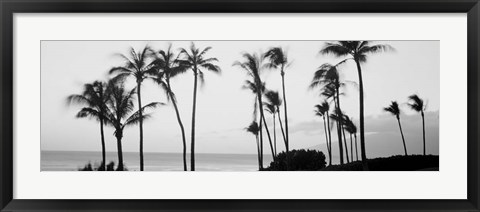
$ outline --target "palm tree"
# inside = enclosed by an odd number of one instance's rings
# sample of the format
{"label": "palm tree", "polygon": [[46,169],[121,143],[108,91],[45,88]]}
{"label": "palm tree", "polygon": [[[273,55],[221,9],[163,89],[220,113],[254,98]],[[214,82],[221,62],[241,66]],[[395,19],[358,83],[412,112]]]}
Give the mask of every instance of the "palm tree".
{"label": "palm tree", "polygon": [[423,138],[423,155],[426,155],[426,149],[425,130],[424,112],[426,109],[426,104],[424,104],[424,100],[419,97],[418,95],[414,94],[408,97],[410,102],[408,104],[412,110],[413,110],[421,114],[422,120]]}
{"label": "palm tree", "polygon": [[264,55],[264,57],[268,59],[267,67],[272,68],[276,68],[274,69],[280,68],[280,72],[282,80],[283,101],[284,103],[284,114],[286,137],[286,150],[288,156],[289,148],[289,142],[288,123],[287,104],[285,88],[285,83],[284,79],[285,71],[286,67],[288,67],[288,58],[286,52],[280,47],[274,47],[267,51]]}
{"label": "palm tree", "polygon": [[101,145],[102,151],[102,161],[99,170],[106,171],[106,154],[104,132],[104,128],[105,120],[104,115],[105,113],[106,103],[108,96],[107,89],[107,83],[99,81],[95,81],[92,83],[88,83],[84,85],[84,89],[82,94],[77,94],[71,95],[67,98],[68,104],[76,104],[85,106],[76,114],[76,118],[87,118],[85,117],[93,118],[100,122]]}
{"label": "palm tree", "polygon": [[[354,159],[353,154],[353,140],[352,135],[356,133],[356,127],[352,120],[349,116],[345,115],[344,116],[344,128],[350,135],[350,147],[351,161],[355,160]],[[358,150],[357,152],[357,161],[358,159]],[[357,151],[357,148],[356,149]]]}
{"label": "palm tree", "polygon": [[220,67],[214,64],[214,62],[218,62],[218,59],[213,57],[209,58],[205,57],[206,53],[213,47],[207,47],[202,50],[196,47],[194,43],[192,42],[189,50],[182,48],[179,55],[184,57],[178,61],[181,65],[187,67],[193,71],[194,77],[193,99],[192,114],[191,140],[191,171],[195,171],[195,126],[196,108],[197,88],[199,77],[202,84],[204,81],[204,74],[202,70],[207,70],[219,74],[221,71]]}
{"label": "palm tree", "polygon": [[[144,79],[147,78],[148,74],[152,74],[155,73],[155,64],[148,61],[150,57],[153,53],[153,51],[150,47],[146,46],[139,52],[137,52],[132,47],[130,50],[130,57],[122,54],[118,55],[125,60],[124,66],[114,67],[108,72],[111,74],[117,74],[116,78],[121,78],[132,77],[136,80],[136,84],[138,105],[139,108],[142,108],[141,95],[141,86]],[[140,171],[144,171],[143,139],[143,120],[142,111],[141,110],[139,116],[140,146]]]}
{"label": "palm tree", "polygon": [[259,131],[259,127],[256,121],[253,121],[246,129],[246,131],[252,133],[254,135],[255,135],[257,147],[258,160],[259,170],[263,169],[262,168],[261,159],[261,155],[259,141],[259,137],[258,135]]}
{"label": "palm tree", "polygon": [[362,73],[361,67],[361,63],[365,63],[367,60],[367,55],[381,52],[391,50],[395,50],[389,45],[378,44],[376,45],[370,45],[370,41],[339,41],[337,42],[327,42],[326,44],[320,51],[321,54],[332,54],[338,57],[344,57],[350,55],[355,62],[356,63],[359,80],[359,94],[360,134],[360,139],[361,153],[363,169],[368,170],[367,158],[366,155],[365,140],[364,117],[364,93]]}
{"label": "palm tree", "polygon": [[[331,115],[330,113],[330,118],[335,121],[336,121],[337,127],[340,131],[340,134],[341,136],[343,132],[343,138],[345,138],[344,128],[343,127],[344,123],[343,118],[342,111],[337,108],[335,108],[333,113]],[[339,137],[338,144],[339,142],[339,146],[341,146],[340,151],[340,152],[343,156],[343,146],[344,144],[346,154],[345,154],[347,161],[347,163],[349,163],[348,148],[347,144],[345,139],[342,139],[342,137]],[[342,145],[340,145],[341,143]],[[342,143],[343,141],[343,144]]]}
{"label": "palm tree", "polygon": [[269,103],[265,103],[265,110],[271,114],[272,114],[273,126],[273,133],[274,151],[274,157],[276,157],[277,153],[276,135],[276,123],[275,116],[277,112],[275,105]]}
{"label": "palm tree", "polygon": [[327,126],[326,116],[328,118],[329,105],[327,101],[325,101],[320,104],[315,105],[315,115],[316,115],[323,118],[324,126],[326,141],[327,149],[329,160],[329,165],[332,165],[331,145],[331,141],[329,137],[329,132],[327,132],[327,128],[330,129]]}
{"label": "palm tree", "polygon": [[115,128],[114,135],[116,137],[117,141],[118,165],[117,170],[123,172],[124,168],[122,146],[123,131],[125,127],[141,123],[144,120],[151,116],[148,114],[144,114],[146,108],[154,108],[161,104],[157,102],[150,103],[146,105],[137,111],[134,111],[135,108],[133,103],[135,96],[137,88],[127,91],[124,87],[123,82],[114,79],[109,82],[108,87],[109,93],[109,97],[107,101],[107,107],[105,115],[106,121],[107,124],[112,126]]}
{"label": "palm tree", "polygon": [[389,112],[396,117],[396,118],[398,122],[399,127],[402,139],[405,153],[405,156],[407,156],[407,150],[405,141],[401,125],[400,119],[400,115],[401,111],[400,111],[398,103],[396,101],[392,101],[390,105],[389,106],[384,108],[385,111]]}
{"label": "palm tree", "polygon": [[[233,63],[233,66],[238,66],[244,70],[245,70],[248,76],[251,77],[251,81],[249,80],[246,81],[246,85],[243,87],[247,87],[255,93],[257,98],[256,103],[258,107],[258,110],[260,114],[260,119],[264,117],[262,96],[264,91],[264,84],[261,80],[260,75],[261,70],[262,72],[261,66],[263,58],[255,54],[243,53],[242,56],[245,60],[243,62],[237,61]],[[263,169],[263,144],[262,125],[262,121],[260,121],[259,124],[260,151],[261,159],[261,169]]]}
{"label": "palm tree", "polygon": [[[287,145],[286,141],[287,141],[280,116],[280,105],[281,107],[283,101],[280,97],[278,92],[269,90],[265,94],[266,102],[267,100],[266,107],[267,107],[269,112],[272,113],[273,117],[274,127],[274,135],[276,134],[275,129],[276,129],[275,124],[275,117],[277,117],[280,125],[282,136],[286,147]],[[275,146],[275,155],[276,153],[276,136],[274,136]],[[276,112],[277,116],[275,114]]]}
{"label": "palm tree", "polygon": [[167,100],[172,102],[176,115],[178,124],[180,128],[181,132],[183,148],[183,165],[184,171],[187,171],[187,160],[186,156],[187,148],[186,143],[185,130],[181,119],[179,110],[177,104],[177,100],[175,94],[172,89],[170,79],[186,71],[188,67],[181,65],[176,58],[174,54],[171,50],[171,43],[166,51],[160,50],[155,60],[155,63],[157,70],[151,78],[166,92]]}
{"label": "palm tree", "polygon": [[[322,86],[322,95],[326,96],[333,99],[335,103],[335,108],[340,108],[340,88],[345,85],[341,81],[340,83],[340,79],[337,67],[343,63],[344,61],[340,62],[335,65],[332,65],[328,63],[322,64],[315,73],[309,88],[312,89],[317,87]],[[337,132],[339,148],[340,156],[340,164],[344,164],[343,155],[342,132],[342,128],[341,119],[335,119],[337,122]],[[336,112],[342,112],[340,110]]]}

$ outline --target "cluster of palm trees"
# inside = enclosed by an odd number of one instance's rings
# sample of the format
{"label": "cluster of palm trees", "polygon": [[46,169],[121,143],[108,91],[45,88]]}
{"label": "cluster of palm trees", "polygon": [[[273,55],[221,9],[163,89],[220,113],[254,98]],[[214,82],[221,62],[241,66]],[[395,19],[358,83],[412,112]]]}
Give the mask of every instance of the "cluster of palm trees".
{"label": "cluster of palm trees", "polygon": [[[263,169],[263,130],[266,131],[274,163],[276,161],[277,151],[276,124],[276,116],[278,119],[287,155],[287,170],[288,168],[289,138],[287,105],[286,96],[285,82],[284,78],[286,70],[290,64],[285,50],[280,47],[274,47],[263,53],[259,54],[255,53],[242,53],[243,60],[234,62],[233,66],[238,66],[247,73],[248,78],[242,87],[251,91],[254,96],[253,122],[245,129],[256,137],[258,160],[259,171]],[[261,79],[261,75],[266,70],[279,70],[282,82],[282,92],[283,100],[280,96],[278,91],[274,91],[266,88],[266,83]],[[272,115],[273,125],[273,142],[265,117],[264,110]],[[280,109],[283,103],[283,107],[284,123],[282,123],[281,113]]]}
{"label": "cluster of palm trees", "polygon": [[[423,99],[421,99],[418,95],[414,94],[408,97],[409,102],[407,103],[410,108],[421,115],[422,119],[423,145],[423,155],[426,155],[425,128],[425,125],[424,112],[426,109],[426,104],[425,104]],[[406,156],[408,156],[406,143],[405,140],[400,120],[401,111],[399,105],[396,101],[392,101],[390,105],[389,106],[384,108],[384,111],[391,113],[392,115],[396,117],[398,123],[401,136],[403,144],[405,157]]]}
{"label": "cluster of palm trees", "polygon": [[[189,49],[181,48],[178,53],[173,53],[171,45],[165,50],[156,51],[148,46],[137,52],[131,47],[130,55],[118,54],[118,56],[124,59],[124,64],[110,69],[108,73],[113,77],[107,82],[97,81],[84,85],[83,93],[71,95],[67,98],[68,102],[84,106],[75,116],[79,118],[93,118],[100,122],[100,127],[102,151],[102,161],[100,170],[105,170],[105,143],[103,126],[112,126],[115,130],[114,135],[117,139],[118,165],[117,170],[124,170],[122,146],[123,131],[125,127],[138,124],[140,133],[139,144],[140,171],[144,171],[143,138],[143,122],[151,116],[145,113],[147,109],[152,109],[165,103],[154,102],[143,105],[141,95],[142,83],[146,80],[153,80],[167,96],[167,100],[173,104],[182,136],[183,152],[183,169],[187,172],[186,145],[185,131],[178,107],[178,103],[171,85],[170,79],[191,70],[194,76],[191,137],[191,171],[195,171],[195,121],[197,90],[198,82],[203,83],[205,70],[220,74],[221,70],[215,63],[219,61],[215,58],[205,56],[211,48],[198,49],[192,41]],[[125,81],[128,77],[135,79],[136,86],[130,90],[125,88]],[[137,107],[132,103],[137,98]]]}
{"label": "cluster of palm trees", "polygon": [[[342,95],[342,88],[347,84],[341,80],[339,72],[341,66],[351,60],[354,61],[357,68],[358,77],[359,99],[360,150],[363,169],[368,170],[367,160],[365,146],[364,112],[364,96],[362,72],[361,64],[367,62],[367,55],[388,51],[394,51],[394,48],[389,45],[381,44],[372,44],[368,41],[337,41],[333,42],[326,42],[325,46],[319,51],[320,54],[327,55],[332,55],[342,60],[334,65],[328,63],[322,64],[314,74],[313,79],[310,85],[310,89],[320,88],[321,94],[327,100],[332,100],[334,104],[333,114],[337,123],[337,132],[340,155],[340,164],[344,164],[343,147],[345,143],[345,149],[347,160],[349,163],[348,151],[345,139],[343,139],[344,144],[342,144],[342,132],[348,128],[344,117],[346,117],[342,111],[341,108],[340,96]],[[328,142],[329,156],[331,160],[331,135]],[[333,117],[327,115],[328,119]],[[351,157],[353,161],[353,153]]]}

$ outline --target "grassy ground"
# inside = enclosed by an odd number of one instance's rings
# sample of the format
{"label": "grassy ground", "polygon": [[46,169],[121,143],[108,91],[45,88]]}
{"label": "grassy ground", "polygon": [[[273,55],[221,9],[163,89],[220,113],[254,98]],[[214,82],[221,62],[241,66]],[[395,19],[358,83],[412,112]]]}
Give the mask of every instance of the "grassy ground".
{"label": "grassy ground", "polygon": [[[368,159],[369,170],[372,171],[439,171],[439,155],[414,155],[404,156],[398,155],[385,158],[380,158]],[[362,165],[360,161],[357,161],[342,165],[336,165],[328,166],[320,171],[362,171]]]}

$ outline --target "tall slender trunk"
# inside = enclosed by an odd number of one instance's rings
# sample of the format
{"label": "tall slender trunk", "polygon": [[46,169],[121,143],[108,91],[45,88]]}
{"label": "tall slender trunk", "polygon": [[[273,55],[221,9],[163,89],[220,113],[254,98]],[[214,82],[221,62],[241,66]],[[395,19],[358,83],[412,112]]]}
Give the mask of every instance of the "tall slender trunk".
{"label": "tall slender trunk", "polygon": [[329,159],[329,164],[330,166],[332,162],[331,160],[332,156],[331,158],[331,152],[329,144],[328,136],[327,131],[326,120],[325,115],[323,116],[324,126],[326,141],[327,150]]}
{"label": "tall slender trunk", "polygon": [[124,171],[123,154],[122,147],[122,143],[121,141],[122,137],[121,133],[122,135],[121,129],[120,132],[117,128],[117,135],[118,133],[121,134],[116,136],[117,140],[117,146],[118,162],[117,171]]}
{"label": "tall slender trunk", "polygon": [[[339,120],[337,120],[337,132],[339,148],[340,158],[340,164],[344,165],[343,150],[342,138],[341,127],[341,119],[340,121],[341,115],[341,111],[340,114],[336,114],[339,116]],[[336,91],[337,95],[336,102],[336,108],[340,111],[339,91],[339,87],[337,85]]]}
{"label": "tall slender trunk", "polygon": [[257,152],[257,157],[258,161],[259,171],[262,169],[261,160],[260,154],[261,156],[259,142],[259,137],[257,134],[256,136]]}
{"label": "tall slender trunk", "polygon": [[104,118],[100,118],[100,126],[101,138],[102,154],[102,161],[101,166],[100,168],[104,171],[106,171],[106,150],[105,146],[104,131],[103,124],[104,126],[103,119]]}
{"label": "tall slender trunk", "polygon": [[288,157],[289,147],[289,136],[288,123],[287,106],[286,94],[285,89],[285,85],[284,76],[285,74],[284,69],[284,65],[282,64],[281,76],[282,78],[282,85],[283,95],[284,109],[285,123],[286,141],[286,149],[287,155]]}
{"label": "tall slender trunk", "polygon": [[275,111],[273,114],[273,129],[274,145],[274,153],[276,157],[277,154],[277,150],[276,135],[276,124],[275,115]]}
{"label": "tall slender trunk", "polygon": [[278,115],[277,118],[278,118],[281,130],[283,139],[285,144],[286,147],[287,145],[286,139],[283,127],[283,124],[281,120],[280,111],[279,107],[277,105],[277,111]]}
{"label": "tall slender trunk", "polygon": [[137,83],[137,90],[139,110],[139,117],[140,115],[139,121],[140,139],[140,171],[144,171],[144,164],[143,145],[143,116],[142,112],[141,93],[141,83],[139,80]]}
{"label": "tall slender trunk", "polygon": [[331,164],[332,156],[332,144],[331,140],[332,142],[331,136],[330,121],[329,113],[330,112],[326,111],[327,121],[328,137],[329,146],[330,156],[330,164],[328,165],[333,165]]}
{"label": "tall slender trunk", "polygon": [[196,106],[197,86],[197,81],[198,81],[197,77],[198,77],[197,69],[198,68],[194,67],[194,84],[193,97],[192,116],[191,135],[191,171],[195,171],[195,122]]}
{"label": "tall slender trunk", "polygon": [[426,145],[425,132],[425,128],[424,113],[422,109],[421,113],[422,119],[423,136],[423,155],[426,155]]}
{"label": "tall slender trunk", "polygon": [[350,156],[352,163],[354,159],[353,160],[354,156],[353,158],[353,142],[352,135],[350,132],[350,145],[351,149],[350,154],[351,152],[351,158]]}
{"label": "tall slender trunk", "polygon": [[397,119],[401,135],[403,143],[404,148],[405,156],[408,156],[407,152],[406,143],[404,137],[403,132],[400,121],[400,118],[397,117]]}
{"label": "tall slender trunk", "polygon": [[366,154],[365,138],[364,117],[364,95],[363,82],[362,73],[361,69],[360,62],[357,58],[355,58],[355,62],[356,62],[359,80],[359,102],[360,108],[359,106],[360,126],[360,140],[361,154],[363,170],[367,171],[369,170],[368,165]]}
{"label": "tall slender trunk", "polygon": [[342,124],[343,139],[345,147],[345,151],[346,155],[347,163],[350,163],[348,149],[348,147],[345,134],[345,130]]}
{"label": "tall slender trunk", "polygon": [[272,141],[268,127],[268,125],[267,124],[264,116],[262,116],[262,120],[265,126],[265,130],[266,130],[269,141],[269,142],[271,149],[272,156],[274,161],[276,161],[276,155],[274,153],[274,149]]}
{"label": "tall slender trunk", "polygon": [[172,101],[175,111],[177,119],[177,121],[181,130],[182,139],[183,143],[183,165],[184,171],[187,171],[186,150],[187,152],[185,133],[184,127],[182,122],[181,119],[178,107],[172,90],[170,84],[169,79],[167,79],[167,84],[169,91],[168,91],[170,98]]}
{"label": "tall slender trunk", "polygon": [[[263,168],[263,134],[262,130],[263,124],[262,120],[263,114],[263,106],[261,93],[257,93],[257,97],[258,105],[260,113],[259,129],[260,139],[260,150],[261,162],[260,166],[262,170]],[[262,91],[257,91],[260,92]]]}
{"label": "tall slender trunk", "polygon": [[355,140],[355,144],[356,156],[356,161],[358,161],[358,154],[357,141],[357,137],[355,132],[354,136]]}

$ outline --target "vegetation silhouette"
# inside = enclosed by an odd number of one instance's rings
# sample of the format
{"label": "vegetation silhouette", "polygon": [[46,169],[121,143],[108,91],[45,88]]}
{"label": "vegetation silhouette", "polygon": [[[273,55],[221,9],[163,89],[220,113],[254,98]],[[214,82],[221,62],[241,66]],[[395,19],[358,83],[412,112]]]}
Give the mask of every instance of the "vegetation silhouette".
{"label": "vegetation silhouette", "polygon": [[425,121],[424,112],[426,109],[426,104],[425,104],[423,99],[421,99],[418,95],[414,94],[408,97],[409,101],[408,106],[409,104],[410,108],[418,113],[420,113],[422,118],[422,123],[423,141],[423,155],[426,155],[426,150],[425,131]]}
{"label": "vegetation silhouette", "polygon": [[[241,61],[235,61],[232,65],[245,71],[248,77],[241,88],[249,90],[254,94],[253,111],[253,121],[243,130],[255,136],[257,151],[258,171],[294,171],[363,170],[411,170],[438,169],[438,156],[426,155],[425,120],[426,102],[416,94],[410,95],[407,103],[410,109],[420,114],[422,118],[423,142],[423,155],[408,155],[406,143],[400,119],[401,111],[396,100],[383,109],[396,117],[399,127],[404,149],[404,156],[394,156],[387,158],[367,159],[365,143],[363,74],[361,65],[367,61],[367,55],[394,50],[390,45],[374,44],[368,41],[336,41],[326,43],[320,51],[322,55],[333,55],[341,60],[337,63],[324,63],[316,69],[308,89],[319,89],[321,101],[314,106],[314,115],[322,118],[325,136],[326,150],[328,154],[328,168],[324,152],[304,149],[290,150],[289,122],[287,109],[285,75],[291,64],[283,47],[274,47],[263,53],[241,53]],[[174,53],[171,42],[166,49],[155,50],[147,45],[139,51],[130,48],[129,55],[117,54],[125,63],[121,66],[111,68],[108,73],[114,76],[108,82],[96,81],[84,85],[81,93],[67,96],[68,105],[74,104],[82,107],[76,114],[77,118],[92,118],[100,123],[102,159],[98,164],[88,163],[78,171],[126,171],[123,159],[122,141],[125,127],[139,124],[139,137],[140,171],[144,171],[143,136],[143,123],[152,116],[146,110],[166,104],[154,101],[143,106],[141,91],[143,80],[151,80],[158,85],[167,98],[168,103],[172,103],[182,138],[182,147],[183,171],[188,171],[187,154],[187,139],[176,96],[171,84],[171,79],[191,70],[194,75],[191,129],[191,153],[190,170],[195,172],[195,145],[197,89],[204,84],[204,71],[220,74],[222,69],[216,64],[220,61],[215,57],[206,57],[213,47],[197,48],[192,41],[188,49],[182,48]],[[355,62],[358,76],[359,102],[359,131],[353,117],[347,115],[341,106],[341,100],[348,82],[340,77],[341,66],[351,60]],[[113,127],[117,144],[118,166],[113,162],[106,164],[104,126]],[[262,79],[265,70],[279,70],[281,78],[282,98],[278,91],[267,89],[266,84]],[[263,167],[264,158],[263,149],[263,129],[267,135],[273,160],[267,168]],[[340,165],[333,165],[332,138],[331,131],[335,124],[339,150]],[[277,152],[277,119],[280,126],[282,138],[285,146],[285,152]],[[265,111],[272,115],[273,126],[273,140],[270,132]],[[132,89],[125,89],[125,83],[130,78],[135,79],[136,86]],[[358,150],[357,132],[360,132],[360,154]],[[134,105],[135,97],[139,106]]]}
{"label": "vegetation silhouette", "polygon": [[329,113],[329,109],[330,111],[329,103],[326,101],[324,101],[320,104],[318,104],[314,106],[315,108],[315,115],[323,118],[324,126],[326,141],[328,155],[329,161],[329,165],[332,165],[332,153],[331,142],[330,123],[329,118],[330,120]]}
{"label": "vegetation silhouette", "polygon": [[361,154],[363,169],[368,170],[367,158],[366,156],[365,139],[364,116],[364,97],[363,82],[361,64],[367,62],[367,55],[387,51],[392,51],[395,49],[389,45],[382,44],[370,45],[372,43],[369,41],[339,41],[335,42],[327,42],[323,48],[320,51],[321,54],[331,54],[337,57],[351,56],[353,58],[348,58],[343,61],[351,59],[355,61],[357,68],[359,80],[359,99],[360,133],[360,138]]}
{"label": "vegetation silhouette", "polygon": [[288,168],[287,166],[287,153],[283,152],[279,153],[276,161],[270,163],[269,167],[265,168],[263,171],[315,171],[323,169],[326,165],[325,156],[322,151],[312,150],[298,149],[300,150],[291,150],[288,154],[290,154],[290,157],[288,157]]}
{"label": "vegetation silhouette", "polygon": [[[135,79],[136,83],[138,106],[140,108],[142,108],[141,95],[141,88],[143,80],[147,78],[148,74],[152,74],[155,73],[155,65],[149,59],[153,53],[153,50],[149,46],[145,46],[140,52],[136,52],[134,48],[130,48],[130,57],[122,54],[116,54],[125,60],[124,66],[113,67],[109,72],[111,74],[117,74],[115,78],[122,78],[131,77]],[[144,171],[144,165],[143,142],[143,119],[142,112],[143,111],[139,110],[139,121],[140,138],[139,142],[140,163],[140,171]]]}
{"label": "vegetation silhouette", "polygon": [[214,62],[218,62],[218,59],[214,57],[208,58],[205,54],[213,47],[207,47],[202,50],[196,47],[194,43],[192,42],[189,50],[182,48],[180,51],[180,57],[178,61],[180,65],[186,67],[192,71],[194,75],[193,101],[192,111],[191,136],[191,171],[195,171],[195,128],[196,106],[197,90],[198,78],[202,86],[204,83],[204,74],[202,70],[206,70],[215,73],[220,74],[221,70],[219,66],[215,65]]}
{"label": "vegetation silhouette", "polygon": [[76,115],[77,118],[93,118],[100,122],[101,145],[102,153],[102,157],[100,170],[105,170],[106,157],[106,153],[104,132],[105,116],[104,118],[107,98],[108,100],[107,85],[105,82],[97,81],[92,82],[94,83],[89,83],[85,84],[82,94],[74,94],[67,97],[67,104],[75,104],[84,106]]}
{"label": "vegetation silhouette", "polygon": [[262,168],[260,147],[259,140],[259,130],[260,132],[259,125],[258,126],[257,122],[253,121],[245,130],[248,132],[252,133],[255,137],[256,141],[257,151],[258,167],[260,171]]}
{"label": "vegetation silhouette", "polygon": [[178,124],[180,128],[181,132],[183,149],[182,148],[183,153],[182,157],[183,161],[183,167],[184,171],[187,171],[187,157],[186,159],[187,149],[186,143],[185,130],[183,124],[177,104],[177,100],[175,94],[172,89],[170,79],[181,74],[186,72],[189,67],[181,63],[174,54],[171,50],[172,46],[170,43],[166,51],[162,50],[158,51],[155,58],[154,62],[156,70],[151,77],[152,77],[153,81],[159,85],[166,94],[168,101],[172,103],[176,114]]}
{"label": "vegetation silhouette", "polygon": [[114,135],[117,140],[118,164],[119,164],[117,170],[121,171],[124,170],[123,164],[123,154],[122,145],[123,131],[125,127],[138,124],[147,119],[150,118],[150,114],[144,114],[145,110],[151,108],[155,108],[164,103],[154,102],[150,103],[135,111],[133,101],[134,101],[137,89],[136,87],[129,91],[125,89],[123,80],[120,80],[119,78],[115,78],[110,80],[108,84],[109,96],[107,103],[107,109],[105,115],[107,125],[113,126],[115,130]]}
{"label": "vegetation silhouette", "polygon": [[408,156],[407,151],[407,149],[405,139],[403,133],[402,126],[401,128],[400,115],[401,111],[400,111],[398,103],[396,101],[392,101],[390,105],[389,106],[384,108],[384,110],[390,113],[396,117],[399,127],[403,143],[404,148],[405,156]]}

